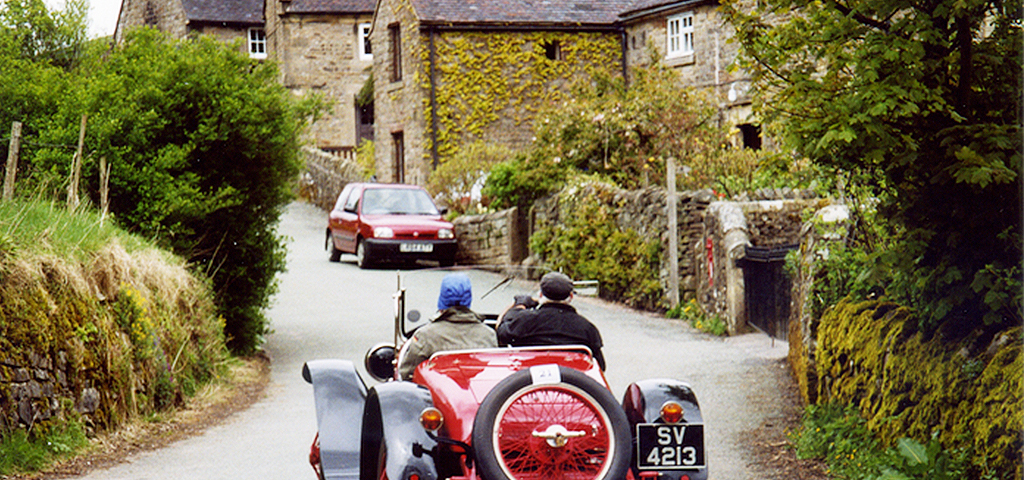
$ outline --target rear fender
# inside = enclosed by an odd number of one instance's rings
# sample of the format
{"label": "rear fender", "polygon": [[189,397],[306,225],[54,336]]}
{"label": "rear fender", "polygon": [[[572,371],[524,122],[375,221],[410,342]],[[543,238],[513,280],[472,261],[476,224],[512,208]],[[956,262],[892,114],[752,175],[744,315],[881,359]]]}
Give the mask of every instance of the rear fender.
{"label": "rear fender", "polygon": [[655,423],[659,421],[661,408],[664,403],[671,400],[678,402],[683,408],[684,412],[683,423],[703,423],[701,412],[697,399],[690,386],[686,383],[670,379],[647,379],[630,384],[627,388],[623,398],[622,404],[631,426],[641,423]]}
{"label": "rear fender", "polygon": [[[682,405],[684,414],[682,422],[690,424],[704,424],[697,398],[690,386],[686,383],[671,379],[647,379],[630,384],[627,388],[623,398],[622,404],[632,430],[636,435],[636,425],[640,423],[661,423],[660,414],[662,405],[668,401],[674,401]],[[708,471],[706,468],[692,470],[662,471],[658,478],[669,480],[677,480],[683,478],[691,480],[707,480]],[[635,470],[636,457],[632,463],[634,476],[639,478],[639,472]]]}
{"label": "rear fender", "polygon": [[320,456],[325,479],[357,479],[359,474],[360,458],[360,446],[359,437],[367,390],[353,363],[346,360],[314,360],[304,364],[302,372],[303,378],[313,385],[320,445]]}
{"label": "rear fender", "polygon": [[435,449],[437,442],[429,437],[419,421],[420,414],[425,408],[433,406],[432,397],[428,389],[411,382],[395,381],[376,385],[369,390],[363,418],[362,441],[361,451],[363,480],[373,479],[380,459],[382,444],[386,449],[386,466],[387,478],[394,479],[410,478],[411,474],[417,474],[421,480],[436,480],[438,476],[434,458],[427,452]]}

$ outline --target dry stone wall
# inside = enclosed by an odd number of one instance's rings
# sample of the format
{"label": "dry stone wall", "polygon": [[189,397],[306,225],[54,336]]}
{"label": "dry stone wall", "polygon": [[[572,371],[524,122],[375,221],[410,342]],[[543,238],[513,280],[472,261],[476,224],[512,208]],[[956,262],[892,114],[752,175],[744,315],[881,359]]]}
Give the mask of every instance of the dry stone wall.
{"label": "dry stone wall", "polygon": [[51,356],[32,352],[16,357],[6,354],[0,355],[0,431],[10,431],[17,428],[30,428],[39,423],[61,415],[64,411],[65,406],[71,406],[77,413],[88,417],[97,412],[101,403],[101,394],[78,371],[68,353],[62,350]]}
{"label": "dry stone wall", "polygon": [[519,214],[519,208],[513,208],[502,211],[481,215],[467,215],[456,218],[453,222],[459,244],[456,259],[458,264],[485,265],[511,265],[518,264],[526,257],[528,240],[525,216]]}
{"label": "dry stone wall", "polygon": [[333,155],[314,148],[303,148],[302,155],[306,163],[306,170],[303,174],[300,184],[301,196],[321,208],[328,211],[332,210],[338,196],[346,184],[365,180],[361,169],[355,162],[352,156]]}

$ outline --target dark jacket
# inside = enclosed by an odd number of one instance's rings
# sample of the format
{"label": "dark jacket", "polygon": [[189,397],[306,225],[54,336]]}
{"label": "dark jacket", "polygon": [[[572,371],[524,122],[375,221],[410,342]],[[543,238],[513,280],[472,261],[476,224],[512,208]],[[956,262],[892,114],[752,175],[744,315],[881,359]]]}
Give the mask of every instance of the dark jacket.
{"label": "dark jacket", "polygon": [[522,346],[567,345],[583,345],[588,347],[602,370],[606,367],[601,348],[603,344],[599,331],[592,323],[576,312],[575,308],[567,304],[548,302],[535,309],[512,309],[507,312],[497,328],[498,343],[502,345]]}

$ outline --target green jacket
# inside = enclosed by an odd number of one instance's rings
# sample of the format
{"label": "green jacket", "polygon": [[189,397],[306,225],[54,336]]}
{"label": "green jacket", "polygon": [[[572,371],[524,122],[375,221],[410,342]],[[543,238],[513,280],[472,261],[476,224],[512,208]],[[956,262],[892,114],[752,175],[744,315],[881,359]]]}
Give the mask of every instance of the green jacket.
{"label": "green jacket", "polygon": [[429,324],[417,329],[411,338],[403,345],[399,354],[398,369],[402,379],[411,380],[416,367],[435,353],[441,351],[498,347],[495,330],[482,323],[482,318],[466,307],[456,306],[445,310]]}

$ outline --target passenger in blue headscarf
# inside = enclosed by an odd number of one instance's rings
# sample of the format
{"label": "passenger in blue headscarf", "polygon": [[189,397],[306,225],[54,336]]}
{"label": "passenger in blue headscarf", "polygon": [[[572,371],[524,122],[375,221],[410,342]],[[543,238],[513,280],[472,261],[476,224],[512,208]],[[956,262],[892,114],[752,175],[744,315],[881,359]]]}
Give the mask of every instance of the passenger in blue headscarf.
{"label": "passenger in blue headscarf", "polygon": [[438,315],[428,324],[416,330],[413,336],[403,345],[398,357],[398,370],[403,380],[411,380],[417,366],[438,351],[497,347],[497,338],[493,329],[482,323],[482,318],[470,309],[472,301],[472,291],[470,278],[464,273],[451,273],[443,278],[437,303]]}

